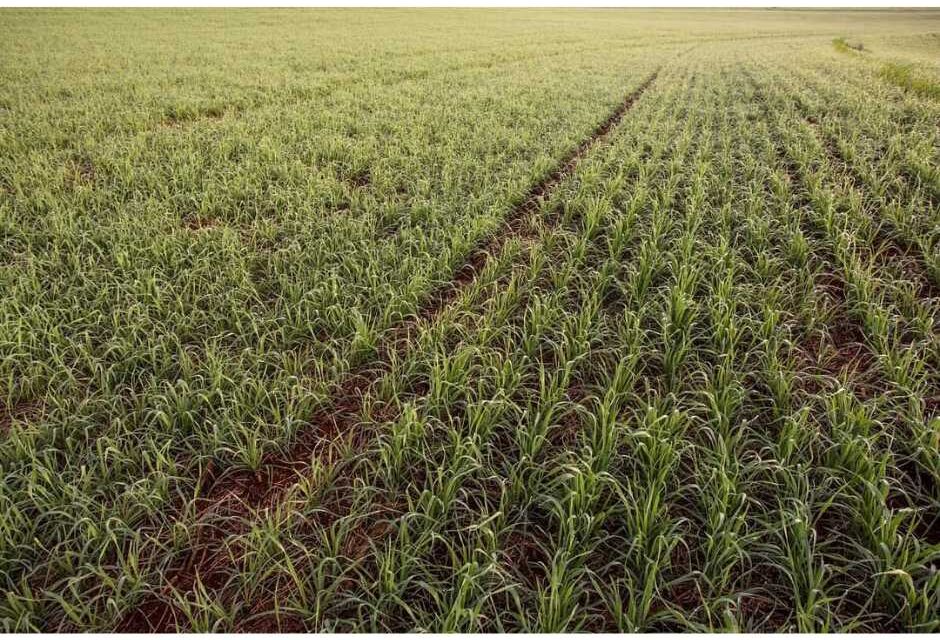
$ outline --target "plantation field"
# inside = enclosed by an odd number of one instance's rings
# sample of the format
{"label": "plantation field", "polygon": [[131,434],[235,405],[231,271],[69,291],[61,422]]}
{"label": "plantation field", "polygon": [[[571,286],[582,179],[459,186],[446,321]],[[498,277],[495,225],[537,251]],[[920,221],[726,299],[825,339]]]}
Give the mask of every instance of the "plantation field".
{"label": "plantation field", "polygon": [[940,631],[940,11],[426,10],[4,10],[0,14],[0,631]]}

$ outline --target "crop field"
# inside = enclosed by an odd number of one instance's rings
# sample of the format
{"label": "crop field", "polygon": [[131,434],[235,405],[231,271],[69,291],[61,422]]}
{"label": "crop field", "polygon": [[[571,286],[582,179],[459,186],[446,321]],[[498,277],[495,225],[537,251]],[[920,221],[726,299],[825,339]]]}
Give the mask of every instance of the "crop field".
{"label": "crop field", "polygon": [[940,11],[390,10],[7,10],[0,16],[0,631],[940,631]]}

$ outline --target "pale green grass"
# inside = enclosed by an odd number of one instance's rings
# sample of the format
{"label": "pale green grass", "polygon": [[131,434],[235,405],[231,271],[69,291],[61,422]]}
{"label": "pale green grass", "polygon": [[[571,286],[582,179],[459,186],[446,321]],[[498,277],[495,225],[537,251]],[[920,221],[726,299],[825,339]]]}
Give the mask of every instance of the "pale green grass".
{"label": "pale green grass", "polygon": [[[937,338],[940,277],[940,107],[934,94],[940,13],[933,11],[544,11],[538,10],[4,11],[0,11],[0,577],[0,627],[13,631],[111,631],[159,599],[184,630],[455,631],[938,631],[940,609],[940,342]],[[377,371],[357,408],[357,433],[330,440],[269,508],[235,518],[200,501],[206,477],[256,471],[314,428],[310,418],[342,396],[352,374]],[[536,184],[657,69],[659,74],[618,125],[507,238],[456,298],[431,319],[413,319]],[[174,587],[175,574],[194,548],[216,563],[193,589]]]}

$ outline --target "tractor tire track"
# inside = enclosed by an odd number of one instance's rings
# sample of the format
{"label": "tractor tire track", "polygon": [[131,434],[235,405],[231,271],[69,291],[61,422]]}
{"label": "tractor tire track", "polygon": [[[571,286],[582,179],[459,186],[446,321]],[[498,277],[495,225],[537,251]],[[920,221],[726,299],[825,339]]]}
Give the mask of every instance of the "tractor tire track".
{"label": "tractor tire track", "polygon": [[[481,241],[454,272],[451,280],[433,292],[412,317],[390,330],[378,350],[378,357],[367,367],[361,368],[336,389],[329,404],[315,413],[308,421],[308,425],[286,451],[268,454],[257,471],[235,470],[218,472],[212,468],[200,482],[202,496],[195,501],[197,525],[209,515],[222,514],[233,521],[251,519],[256,511],[276,505],[292,486],[318,463],[328,463],[334,454],[336,442],[347,442],[354,450],[361,449],[367,437],[361,417],[367,392],[389,369],[395,357],[407,353],[412,335],[421,325],[432,324],[460,295],[474,284],[484,270],[511,240],[532,241],[538,234],[538,230],[527,223],[560,184],[574,173],[581,161],[594,147],[604,143],[637,101],[658,77],[658,69],[631,92],[595,130],[563,159],[555,169],[530,188],[522,202],[511,210],[495,233]],[[202,550],[189,553],[170,571],[162,595],[174,592],[190,593],[201,586],[208,589],[219,588],[218,579],[233,560],[224,553],[225,532],[209,531]],[[154,595],[147,598],[123,617],[118,626],[121,632],[167,632],[176,630],[177,610],[167,599]],[[559,220],[550,220],[551,227]]]}

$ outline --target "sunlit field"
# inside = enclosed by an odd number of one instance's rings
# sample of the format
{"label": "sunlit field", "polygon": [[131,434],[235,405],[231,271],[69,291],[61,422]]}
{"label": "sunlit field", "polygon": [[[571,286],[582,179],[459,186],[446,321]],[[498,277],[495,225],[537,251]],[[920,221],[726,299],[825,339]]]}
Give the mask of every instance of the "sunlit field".
{"label": "sunlit field", "polygon": [[6,10],[0,17],[0,631],[940,631],[940,11],[344,10]]}

